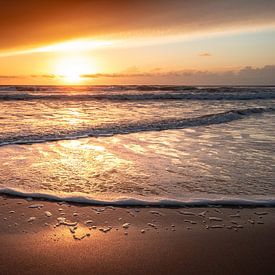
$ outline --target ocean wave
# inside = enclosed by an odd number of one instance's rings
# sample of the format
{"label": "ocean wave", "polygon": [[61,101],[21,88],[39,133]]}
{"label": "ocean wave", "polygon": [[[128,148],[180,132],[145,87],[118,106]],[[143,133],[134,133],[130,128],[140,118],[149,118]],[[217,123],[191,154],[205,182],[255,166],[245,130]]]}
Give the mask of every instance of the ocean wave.
{"label": "ocean wave", "polygon": [[0,85],[0,91],[23,91],[30,92],[35,91],[33,92],[42,91],[98,91],[153,91],[175,91],[194,90],[198,88],[191,86],[187,86],[165,85],[96,85],[88,86],[90,85],[77,86],[71,85],[73,86],[52,85],[48,86],[34,85],[14,85],[16,86],[10,85]]}
{"label": "ocean wave", "polygon": [[268,92],[238,93],[208,92],[200,92],[178,93],[166,92],[168,93],[133,93],[125,94],[121,93],[109,94],[47,94],[31,94],[27,93],[13,94],[4,93],[0,94],[0,101],[12,101],[19,100],[23,101],[38,100],[57,100],[86,101],[90,101],[92,100],[97,101],[101,100],[120,101],[137,101],[160,100],[227,100],[231,101],[238,100],[262,100],[275,99],[275,92]]}
{"label": "ocean wave", "polygon": [[179,199],[167,198],[153,198],[143,199],[131,197],[119,197],[115,199],[111,200],[99,199],[94,199],[87,195],[78,194],[78,193],[69,195],[63,194],[46,193],[34,192],[26,192],[13,188],[0,188],[0,194],[20,197],[27,198],[40,199],[52,201],[59,201],[65,202],[86,204],[93,205],[102,205],[106,206],[110,205],[117,206],[155,206],[164,207],[162,206],[171,207],[196,206],[202,207],[205,206],[248,206],[252,207],[271,206],[275,206],[275,197],[263,197],[251,198],[231,197],[222,195],[213,197],[214,196],[204,195],[207,197],[192,197]]}
{"label": "ocean wave", "polygon": [[274,85],[258,86],[220,86],[216,85],[208,86],[197,86],[175,85],[0,85],[0,90],[17,91],[54,91],[52,90],[61,91],[65,90],[86,91],[103,91],[101,90],[110,91],[123,91],[121,90],[130,91],[169,91],[198,90],[217,91],[215,90],[230,91],[234,91],[238,90],[239,91],[259,90],[266,89],[264,90],[270,89],[274,90],[275,86]]}
{"label": "ocean wave", "polygon": [[266,113],[271,113],[275,112],[275,108],[249,108],[245,109],[232,110],[224,112],[206,115],[193,118],[183,118],[175,119],[157,120],[149,122],[131,123],[118,124],[112,125],[89,128],[83,130],[69,131],[64,130],[56,133],[45,135],[19,135],[11,137],[4,137],[0,139],[0,146],[15,144],[28,144],[62,140],[66,140],[90,137],[111,136],[121,134],[126,134],[150,131],[158,131],[180,129],[201,126],[205,126],[226,123],[248,117],[254,115]]}
{"label": "ocean wave", "polygon": [[202,88],[182,86],[136,86],[133,85],[129,86],[85,86],[81,87],[49,86],[0,86],[0,101],[17,100],[69,100],[78,101],[101,100],[124,101],[166,100],[259,100],[275,99],[275,89],[271,87],[251,88],[229,87],[206,87]]}

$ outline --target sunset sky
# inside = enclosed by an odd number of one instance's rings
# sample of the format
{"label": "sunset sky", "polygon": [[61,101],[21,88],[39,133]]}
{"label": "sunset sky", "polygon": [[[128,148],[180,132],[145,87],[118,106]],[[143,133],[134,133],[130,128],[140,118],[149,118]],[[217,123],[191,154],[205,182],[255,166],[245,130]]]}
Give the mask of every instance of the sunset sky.
{"label": "sunset sky", "polygon": [[184,84],[189,85],[198,84],[242,84],[247,85],[275,84],[275,0],[262,0],[216,1],[212,0],[162,1],[69,1],[19,1],[11,0],[7,2],[0,1],[0,84]]}

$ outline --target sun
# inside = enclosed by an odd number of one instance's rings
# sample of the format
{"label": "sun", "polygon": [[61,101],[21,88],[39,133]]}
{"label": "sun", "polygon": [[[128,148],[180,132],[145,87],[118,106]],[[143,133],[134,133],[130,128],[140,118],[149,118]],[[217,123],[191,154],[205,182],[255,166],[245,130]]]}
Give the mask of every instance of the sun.
{"label": "sun", "polygon": [[75,83],[75,84],[79,83],[83,81],[82,75],[95,73],[96,69],[95,70],[95,66],[90,60],[90,58],[86,58],[83,56],[67,56],[60,59],[56,62],[55,74],[62,78],[62,80],[66,83]]}

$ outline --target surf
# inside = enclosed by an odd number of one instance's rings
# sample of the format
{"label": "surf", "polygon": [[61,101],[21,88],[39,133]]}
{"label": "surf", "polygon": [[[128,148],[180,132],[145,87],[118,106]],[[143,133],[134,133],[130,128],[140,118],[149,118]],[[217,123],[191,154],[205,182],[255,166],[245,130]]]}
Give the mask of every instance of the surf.
{"label": "surf", "polygon": [[146,122],[127,123],[121,124],[115,124],[111,126],[95,127],[88,128],[84,130],[74,131],[66,131],[45,135],[26,135],[20,134],[16,136],[7,137],[0,139],[0,146],[15,144],[28,144],[48,142],[52,141],[76,139],[82,138],[93,137],[111,136],[118,135],[152,131],[160,131],[180,129],[203,126],[208,126],[218,124],[228,123],[234,121],[247,118],[251,116],[260,115],[266,113],[275,113],[275,108],[270,107],[268,108],[254,108],[238,109],[191,118],[165,119]]}

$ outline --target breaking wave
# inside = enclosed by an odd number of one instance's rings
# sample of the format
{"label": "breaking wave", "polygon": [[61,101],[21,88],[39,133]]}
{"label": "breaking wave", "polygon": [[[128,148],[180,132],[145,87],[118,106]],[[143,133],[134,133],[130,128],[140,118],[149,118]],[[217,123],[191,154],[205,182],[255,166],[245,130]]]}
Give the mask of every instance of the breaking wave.
{"label": "breaking wave", "polygon": [[157,120],[149,122],[131,123],[119,124],[89,128],[83,130],[69,131],[64,130],[56,133],[45,135],[19,135],[11,137],[7,137],[0,139],[0,146],[15,144],[27,144],[47,142],[49,141],[66,140],[80,138],[90,137],[111,136],[119,134],[126,134],[150,131],[158,131],[178,129],[200,126],[207,126],[209,125],[226,123],[248,117],[254,115],[266,113],[274,113],[275,108],[249,108],[245,109],[233,110],[219,113],[211,114],[193,118],[183,118],[175,119]]}
{"label": "breaking wave", "polygon": [[204,193],[204,197],[193,197],[177,199],[165,198],[151,198],[143,199],[131,197],[120,197],[115,199],[107,200],[92,198],[88,195],[77,194],[72,194],[68,195],[64,194],[44,193],[36,192],[25,192],[17,189],[9,188],[0,188],[0,194],[27,198],[40,199],[54,201],[86,204],[95,205],[102,205],[106,206],[110,205],[117,206],[140,206],[173,207],[196,206],[202,207],[205,206],[243,206],[250,207],[275,206],[275,197],[263,197],[247,198],[224,196],[223,195],[215,196],[214,197]]}

